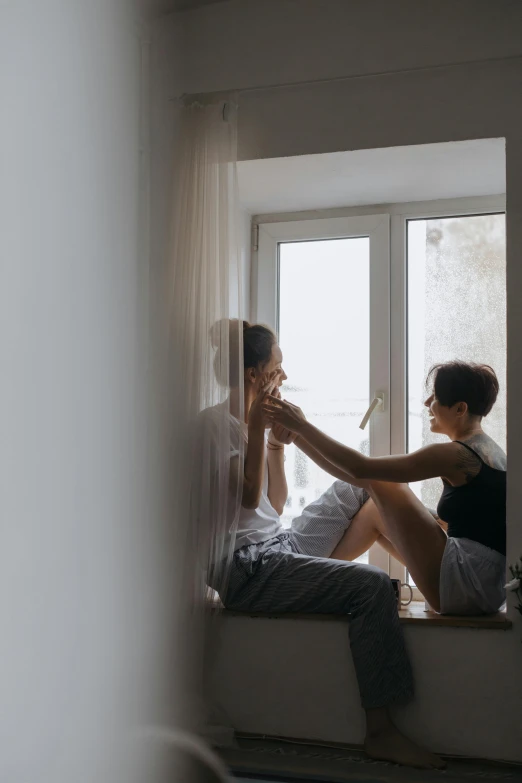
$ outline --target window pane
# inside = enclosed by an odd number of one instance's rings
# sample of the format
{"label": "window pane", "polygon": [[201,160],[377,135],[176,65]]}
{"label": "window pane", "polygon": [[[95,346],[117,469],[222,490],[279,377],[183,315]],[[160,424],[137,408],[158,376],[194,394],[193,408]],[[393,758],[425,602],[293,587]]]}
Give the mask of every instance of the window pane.
{"label": "window pane", "polygon": [[[302,408],[310,421],[331,436],[369,455],[368,427],[364,432],[359,429],[360,422],[369,404],[369,296],[369,238],[363,237],[331,240],[284,243],[279,246],[279,336],[283,354],[283,365],[288,377],[282,391],[284,397]],[[296,448],[292,446],[287,449],[286,471],[289,488],[289,495],[282,521],[287,527],[306,505],[320,496],[335,480],[319,468]],[[359,560],[368,562],[367,553]]]}
{"label": "window pane", "polygon": [[[505,219],[503,214],[408,221],[408,451],[413,451],[427,444],[447,441],[445,437],[430,433],[428,418],[423,402],[427,395],[425,379],[432,364],[457,359],[491,364],[499,377],[500,393],[496,404],[484,423],[484,429],[502,448],[506,448],[506,299],[505,266]],[[440,478],[411,485],[428,508],[435,509],[442,489]]]}

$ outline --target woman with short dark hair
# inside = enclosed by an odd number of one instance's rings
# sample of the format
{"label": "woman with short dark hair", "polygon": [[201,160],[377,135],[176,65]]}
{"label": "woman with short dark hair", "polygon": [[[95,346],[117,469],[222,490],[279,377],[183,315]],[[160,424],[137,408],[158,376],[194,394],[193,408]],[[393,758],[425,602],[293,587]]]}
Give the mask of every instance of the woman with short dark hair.
{"label": "woman with short dark hair", "polygon": [[[272,397],[265,404],[265,412],[270,421],[297,433],[296,444],[318,464],[337,478],[366,488],[371,496],[352,521],[333,553],[333,558],[351,560],[358,557],[376,541],[406,566],[420,590],[435,611],[447,614],[467,615],[494,613],[505,601],[506,507],[506,455],[496,442],[482,430],[482,420],[491,410],[497,398],[499,386],[494,370],[486,365],[454,361],[434,366],[427,377],[431,392],[425,404],[429,412],[431,431],[448,436],[451,442],[430,445],[408,455],[370,458],[331,439],[308,422],[300,408]],[[407,486],[408,482],[419,481],[440,476],[444,485],[436,514],[428,510]]]}

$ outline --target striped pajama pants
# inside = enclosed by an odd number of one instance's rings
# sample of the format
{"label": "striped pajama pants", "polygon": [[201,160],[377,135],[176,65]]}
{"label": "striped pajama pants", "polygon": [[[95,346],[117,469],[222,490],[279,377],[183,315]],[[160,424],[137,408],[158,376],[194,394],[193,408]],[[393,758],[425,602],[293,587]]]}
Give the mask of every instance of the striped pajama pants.
{"label": "striped pajama pants", "polygon": [[413,695],[413,682],[411,669],[398,616],[396,598],[388,575],[374,566],[329,559],[331,553],[368,495],[362,490],[337,480],[321,498],[308,506],[294,522],[291,529],[270,540],[242,547],[234,553],[226,596],[221,598],[226,607],[233,610],[287,613],[295,612],[343,614],[349,616],[349,639],[363,707],[367,709],[408,702]]}

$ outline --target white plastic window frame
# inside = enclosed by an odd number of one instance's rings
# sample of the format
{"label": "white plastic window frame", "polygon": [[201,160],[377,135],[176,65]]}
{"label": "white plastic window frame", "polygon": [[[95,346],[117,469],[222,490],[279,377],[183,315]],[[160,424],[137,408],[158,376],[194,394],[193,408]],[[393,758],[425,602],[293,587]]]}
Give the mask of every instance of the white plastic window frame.
{"label": "white plastic window frame", "polygon": [[[375,308],[374,321],[371,314],[371,346],[382,365],[371,372],[370,390],[372,394],[378,391],[385,393],[385,413],[370,418],[372,454],[376,456],[407,452],[407,228],[409,220],[497,213],[505,212],[506,204],[505,195],[496,195],[327,210],[313,213],[313,218],[304,213],[294,213],[261,215],[253,217],[253,225],[258,227],[258,241],[252,255],[251,298],[251,316],[253,320],[265,322],[277,329],[278,292],[278,243],[287,241],[354,236],[370,236],[371,286],[380,291],[381,296],[374,299]],[[386,571],[391,577],[406,581],[407,569],[377,545],[370,550],[370,562]],[[372,243],[370,231],[376,232],[380,225],[380,240],[374,235],[373,250],[382,254],[380,263],[376,255],[372,256]],[[414,588],[414,600],[424,600],[419,590]],[[377,348],[376,335],[381,339],[381,351]]]}
{"label": "white plastic window frame", "polygon": [[[271,325],[278,332],[278,278],[279,245],[286,242],[308,241],[365,236],[369,238],[370,272],[370,362],[369,399],[378,394],[383,395],[384,405],[371,416],[367,426],[369,430],[370,452],[373,456],[383,456],[390,453],[390,413],[388,404],[390,385],[390,317],[389,313],[390,299],[390,239],[389,214],[382,213],[377,215],[326,218],[259,224],[257,257],[253,277],[255,296],[252,302],[253,320]],[[371,549],[369,556],[370,563],[388,569],[388,556],[380,547],[376,546]]]}
{"label": "white plastic window frame", "polygon": [[[408,294],[407,286],[408,252],[407,232],[409,220],[471,216],[484,214],[505,213],[506,203],[505,194],[496,196],[474,197],[411,203],[394,205],[392,209],[391,224],[391,299],[393,306],[390,310],[391,344],[391,370],[390,399],[391,421],[391,453],[401,454],[407,452],[408,428],[407,394],[408,386],[407,368],[408,344],[407,338]],[[407,569],[390,555],[388,572],[390,577],[400,579],[404,583],[407,579]],[[413,601],[425,601],[421,593],[416,586],[413,590]]]}

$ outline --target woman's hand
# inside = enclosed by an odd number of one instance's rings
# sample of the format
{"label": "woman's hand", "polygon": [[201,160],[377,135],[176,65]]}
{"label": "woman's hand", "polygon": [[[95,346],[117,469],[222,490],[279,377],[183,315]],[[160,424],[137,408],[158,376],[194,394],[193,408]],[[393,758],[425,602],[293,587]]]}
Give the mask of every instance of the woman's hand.
{"label": "woman's hand", "polygon": [[269,442],[272,440],[277,444],[289,445],[295,441],[297,434],[285,428],[279,424],[272,424],[271,430],[269,436]]}
{"label": "woman's hand", "polygon": [[267,419],[273,427],[278,425],[297,434],[301,431],[302,427],[307,423],[306,417],[300,408],[286,401],[280,399],[276,396],[272,394],[267,394],[266,401],[262,404],[262,408]]}
{"label": "woman's hand", "polygon": [[250,408],[248,416],[248,427],[252,429],[264,431],[268,423],[264,408],[265,398],[276,390],[279,375],[277,370],[263,376],[262,384],[259,391]]}
{"label": "woman's hand", "polygon": [[[269,437],[269,444],[271,440],[277,445],[281,444],[284,445],[289,445],[295,441],[297,435],[289,430],[278,424],[274,424],[271,428],[271,431]],[[281,399],[281,393],[278,387],[271,395],[279,400]]]}

